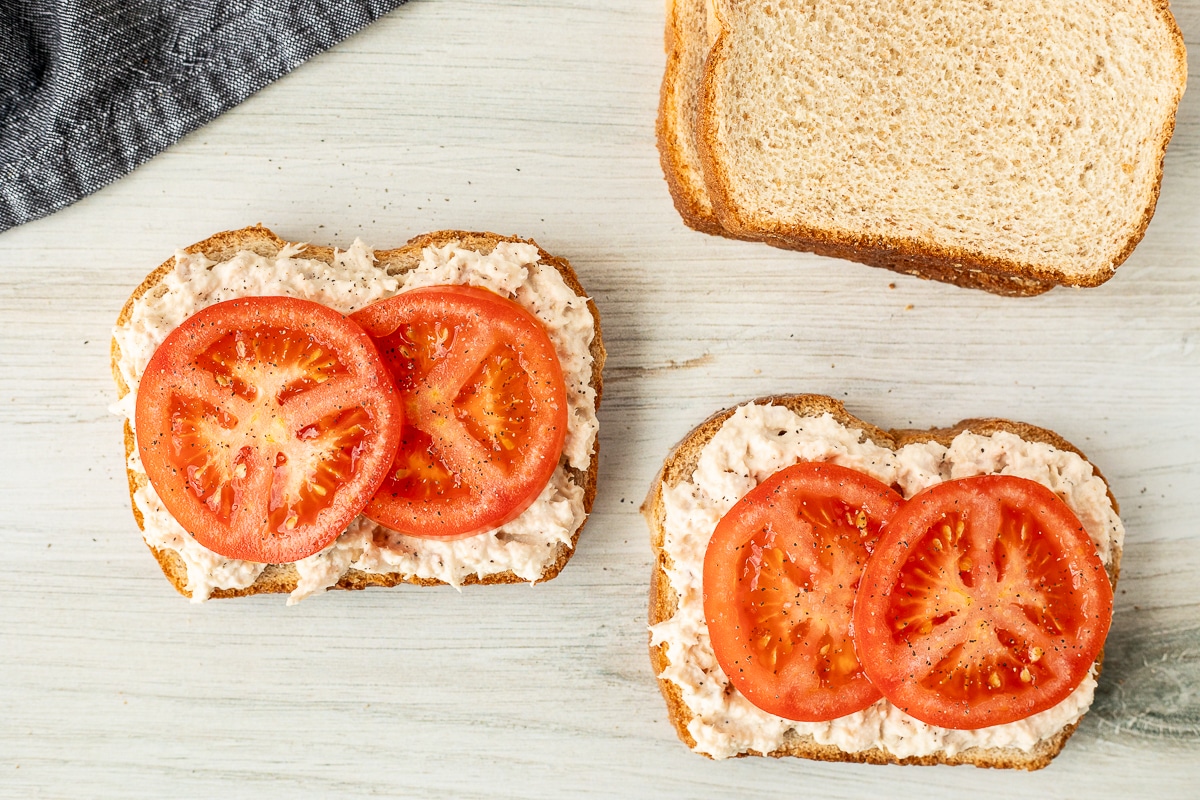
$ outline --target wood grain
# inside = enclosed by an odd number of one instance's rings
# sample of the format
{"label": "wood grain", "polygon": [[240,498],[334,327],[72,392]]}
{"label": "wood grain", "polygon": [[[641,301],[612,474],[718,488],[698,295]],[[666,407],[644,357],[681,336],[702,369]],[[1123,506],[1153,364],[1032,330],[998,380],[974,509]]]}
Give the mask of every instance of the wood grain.
{"label": "wood grain", "polygon": [[[1162,197],[1144,241],[1108,285],[1017,300],[923,282],[863,266],[710,237],[686,229],[675,214],[659,170],[653,128],[662,63],[662,8],[654,2],[424,0],[410,3],[180,142],[135,172],[69,209],[0,235],[0,485],[0,542],[11,565],[0,587],[0,797],[234,797],[402,795],[412,797],[779,796],[802,790],[826,798],[913,795],[931,798],[1193,796],[1200,773],[1200,346],[1200,99],[1195,58],[1166,165]],[[566,571],[548,585],[451,590],[406,588],[324,595],[287,609],[277,596],[191,606],[175,594],[141,544],[128,508],[107,355],[110,327],[132,286],[176,247],[259,220],[286,237],[347,246],[357,235],[382,248],[439,228],[486,229],[526,236],[569,258],[600,308],[609,355],[602,420],[601,486],[594,514]],[[651,553],[636,507],[669,446],[713,410],[752,396],[796,390],[833,394],[856,414],[884,426],[933,426],[987,414],[1025,420],[1059,431],[1101,465],[1123,507],[1128,535],[1109,654],[1096,705],[1054,765],[1036,775],[749,760],[711,763],[685,750],[669,726],[646,659],[645,605]],[[1188,46],[1200,53],[1200,0],[1173,4]]]}

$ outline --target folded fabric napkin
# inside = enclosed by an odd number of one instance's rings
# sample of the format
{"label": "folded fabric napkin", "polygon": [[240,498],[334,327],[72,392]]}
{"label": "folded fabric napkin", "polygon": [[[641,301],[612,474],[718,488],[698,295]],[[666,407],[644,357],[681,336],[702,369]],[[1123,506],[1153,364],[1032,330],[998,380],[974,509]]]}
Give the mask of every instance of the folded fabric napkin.
{"label": "folded fabric napkin", "polygon": [[236,105],[257,90],[401,4],[405,0],[1,0],[0,5],[0,231],[49,214],[98,189],[149,159],[180,137]]}

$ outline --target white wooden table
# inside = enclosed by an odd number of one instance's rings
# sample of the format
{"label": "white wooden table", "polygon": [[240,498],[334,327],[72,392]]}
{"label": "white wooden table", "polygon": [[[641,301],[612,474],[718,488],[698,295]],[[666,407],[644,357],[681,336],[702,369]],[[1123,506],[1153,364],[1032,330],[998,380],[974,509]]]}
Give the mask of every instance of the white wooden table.
{"label": "white wooden table", "polygon": [[[677,219],[658,166],[653,127],[663,57],[660,2],[417,0],[294,72],[114,184],[52,217],[0,234],[0,545],[7,566],[0,581],[0,795],[7,797],[654,796],[977,797],[1180,797],[1200,795],[1200,101],[1200,0],[1173,2],[1192,54],[1191,89],[1181,105],[1157,214],[1142,244],[1106,286],[1021,300],[989,296],[855,265],[692,233]],[[576,556],[559,578],[543,586],[333,592],[288,609],[279,595],[193,606],[174,593],[140,541],[129,509],[108,356],[110,326],[130,289],[178,246],[260,220],[287,238],[347,246],[357,235],[381,247],[442,227],[518,232],[571,259],[600,308],[610,356],[602,412],[601,492]],[[944,426],[966,416],[999,415],[1051,427],[1082,447],[1109,477],[1129,532],[1107,661],[1096,704],[1058,761],[1036,774],[745,759],[715,763],[688,752],[670,729],[646,656],[645,605],[651,553],[637,508],[667,448],[711,411],[764,393],[816,390],[845,400],[852,412],[882,425]]]}

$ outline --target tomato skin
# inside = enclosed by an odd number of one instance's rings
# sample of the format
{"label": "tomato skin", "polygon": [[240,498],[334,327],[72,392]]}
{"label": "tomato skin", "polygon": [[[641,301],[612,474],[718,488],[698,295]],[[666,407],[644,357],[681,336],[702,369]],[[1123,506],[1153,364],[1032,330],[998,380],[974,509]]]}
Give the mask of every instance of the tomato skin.
{"label": "tomato skin", "polygon": [[704,611],[714,655],[735,687],[754,705],[777,716],[800,721],[825,721],[861,710],[881,697],[860,668],[850,636],[850,622],[855,590],[883,524],[903,506],[903,499],[894,490],[862,473],[833,464],[803,462],[780,471],[747,494],[721,520],[710,539],[703,564]]}
{"label": "tomato skin", "polygon": [[1041,484],[1011,476],[991,475],[944,482],[914,496],[886,527],[863,576],[854,610],[855,644],[867,675],[889,701],[920,721],[946,728],[975,729],[1017,721],[1057,705],[1079,685],[1097,658],[1111,624],[1112,590],[1105,568],[1083,526],[1062,500]]}
{"label": "tomato skin", "polygon": [[169,334],[150,359],[139,381],[135,418],[138,451],[151,484],[169,512],[202,546],[227,557],[264,563],[290,563],[322,550],[341,534],[368,501],[384,477],[400,440],[402,410],[394,386],[369,336],[345,316],[317,303],[289,297],[248,297],[218,303],[197,312]]}
{"label": "tomato skin", "polygon": [[492,530],[516,518],[535,501],[559,465],[567,430],[566,386],[558,356],[541,322],[521,305],[484,288],[458,285],[417,288],[372,304],[351,316],[372,336],[395,381],[406,411],[403,438],[390,472],[363,513],[390,529],[412,536],[445,539],[461,538]]}

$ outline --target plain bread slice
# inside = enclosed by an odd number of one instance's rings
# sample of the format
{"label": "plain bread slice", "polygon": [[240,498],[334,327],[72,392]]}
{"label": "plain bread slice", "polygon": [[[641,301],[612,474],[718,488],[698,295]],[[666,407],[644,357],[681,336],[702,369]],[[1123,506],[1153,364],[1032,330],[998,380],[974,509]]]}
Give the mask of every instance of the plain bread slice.
{"label": "plain bread slice", "polygon": [[1068,0],[979,3],[972,0],[835,0],[758,2],[714,0],[719,30],[707,63],[696,133],[708,193],[721,226],[732,234],[804,250],[827,248],[857,254],[857,260],[945,280],[970,285],[982,272],[997,276],[981,288],[1013,294],[1032,294],[1053,284],[1094,286],[1108,279],[1142,238],[1158,197],[1163,157],[1187,78],[1184,43],[1165,0]]}

